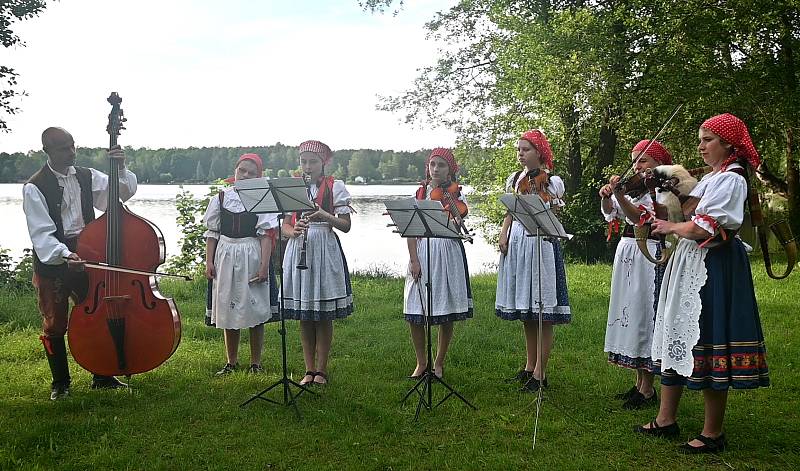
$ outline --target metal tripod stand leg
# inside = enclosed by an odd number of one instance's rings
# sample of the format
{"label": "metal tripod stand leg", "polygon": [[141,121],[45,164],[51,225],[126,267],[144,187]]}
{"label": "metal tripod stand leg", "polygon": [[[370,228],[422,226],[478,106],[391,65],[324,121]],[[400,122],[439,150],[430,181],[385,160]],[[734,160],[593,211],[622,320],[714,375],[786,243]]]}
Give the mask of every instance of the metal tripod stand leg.
{"label": "metal tripod stand leg", "polygon": [[[468,406],[474,410],[478,409],[454,389],[440,378],[433,373],[432,366],[432,335],[431,308],[432,302],[430,248],[430,238],[426,236],[426,255],[427,277],[426,287],[427,291],[427,310],[421,298],[420,300],[426,320],[426,329],[427,366],[421,377],[417,382],[405,395],[401,401],[403,404],[415,391],[419,396],[419,400],[417,406],[414,420],[417,421],[422,407],[429,410],[439,406],[452,396],[455,396]],[[435,405],[433,405],[432,388],[434,382],[440,383],[450,392]],[[418,390],[422,384],[422,391]]]}
{"label": "metal tripod stand leg", "polygon": [[[278,405],[293,406],[298,419],[302,417],[296,403],[298,398],[305,392],[316,394],[315,392],[289,378],[288,374],[286,346],[286,336],[284,312],[283,279],[283,270],[282,264],[278,270],[280,277],[280,296],[279,309],[281,342],[282,364],[282,378],[265,389],[254,395],[239,406],[244,407],[257,399]],[[279,402],[263,396],[278,386],[283,386],[283,402]],[[278,239],[277,252],[280,253],[281,249],[281,239],[279,235]],[[282,227],[282,221],[283,217],[281,213],[278,218],[278,227]],[[296,386],[300,390],[296,395],[292,390],[292,386]]]}

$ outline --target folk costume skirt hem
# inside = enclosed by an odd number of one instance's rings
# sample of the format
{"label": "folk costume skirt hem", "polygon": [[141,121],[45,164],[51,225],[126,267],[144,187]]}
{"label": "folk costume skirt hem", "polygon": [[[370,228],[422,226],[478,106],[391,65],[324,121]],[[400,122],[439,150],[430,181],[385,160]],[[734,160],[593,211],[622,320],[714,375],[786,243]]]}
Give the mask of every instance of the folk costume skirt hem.
{"label": "folk costume skirt hem", "polygon": [[[436,325],[469,319],[473,316],[473,302],[466,255],[463,244],[460,240],[446,239],[430,239],[431,293],[432,300],[431,317],[431,324]],[[405,279],[404,296],[404,317],[410,324],[425,325],[427,309],[423,309],[423,305],[427,308],[427,297],[426,284],[428,280],[428,242],[424,239],[418,239],[417,255],[421,265],[421,277],[416,281],[409,273]]]}
{"label": "folk costume skirt hem", "polygon": [[299,271],[296,267],[301,251],[300,239],[294,238],[290,239],[287,245],[283,263],[284,315],[285,319],[308,321],[327,321],[345,318],[354,311],[351,282],[346,259],[337,236],[329,224],[312,222],[307,233],[306,248],[306,257],[308,269]]}
{"label": "folk costume skirt hem", "polygon": [[754,290],[750,265],[744,246],[740,239],[736,238],[729,243],[709,250],[705,259],[708,277],[700,292],[702,307],[700,318],[700,339],[692,349],[694,368],[690,377],[681,376],[671,369],[661,372],[661,361],[654,361],[654,373],[661,375],[661,385],[672,386],[684,385],[690,389],[704,389],[725,390],[729,388],[740,389],[750,389],[769,386],[769,377],[764,340]]}
{"label": "folk costume skirt hem", "polygon": [[[508,252],[500,257],[496,294],[495,311],[496,316],[504,320],[538,321],[539,316],[538,261],[538,245],[537,237],[528,236],[523,227],[515,221],[511,227]],[[543,238],[541,245],[541,298],[543,323],[564,324],[571,322],[571,309],[569,304],[565,265],[560,242],[556,239]]]}

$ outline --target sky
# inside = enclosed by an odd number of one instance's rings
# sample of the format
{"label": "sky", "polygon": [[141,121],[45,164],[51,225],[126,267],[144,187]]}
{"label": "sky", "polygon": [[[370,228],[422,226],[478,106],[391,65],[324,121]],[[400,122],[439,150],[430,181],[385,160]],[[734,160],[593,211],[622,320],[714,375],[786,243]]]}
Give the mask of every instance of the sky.
{"label": "sky", "polygon": [[397,16],[364,12],[354,0],[63,0],[49,3],[42,15],[11,26],[27,46],[0,50],[0,63],[15,68],[20,75],[18,88],[29,93],[16,103],[22,112],[7,118],[11,133],[0,133],[0,151],[13,152],[39,149],[41,131],[48,126],[62,126],[71,132],[78,146],[107,147],[106,121],[110,106],[106,101],[111,91],[118,91],[128,123],[119,139],[120,145],[149,148],[270,145],[279,142],[293,146],[306,139],[320,139],[334,149],[361,148],[408,150],[454,145],[455,135],[451,131],[428,124],[414,126],[402,123],[402,114],[375,110],[379,95],[397,95],[411,86],[419,68],[435,63],[437,44],[425,37],[424,23],[453,4],[453,0],[407,0]]}

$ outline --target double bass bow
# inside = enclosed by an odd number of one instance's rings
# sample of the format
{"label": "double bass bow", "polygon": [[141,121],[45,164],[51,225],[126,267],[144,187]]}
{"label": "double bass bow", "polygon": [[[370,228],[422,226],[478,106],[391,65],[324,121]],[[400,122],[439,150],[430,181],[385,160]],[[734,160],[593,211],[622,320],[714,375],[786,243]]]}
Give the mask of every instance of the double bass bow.
{"label": "double bass bow", "polygon": [[[82,260],[91,260],[94,264],[86,264],[89,288],[86,298],[72,308],[68,329],[70,349],[75,360],[85,369],[95,374],[111,376],[130,375],[150,371],[166,361],[177,349],[181,336],[181,325],[179,312],[173,300],[162,296],[158,289],[155,270],[164,260],[166,252],[162,233],[153,223],[133,213],[121,203],[119,193],[119,163],[111,158],[109,175],[107,211],[86,226],[79,236],[76,252]],[[114,148],[125,120],[121,106],[121,99],[115,91],[107,100],[113,107],[109,116],[107,130],[110,137],[110,148]],[[104,264],[125,270],[104,269]]]}

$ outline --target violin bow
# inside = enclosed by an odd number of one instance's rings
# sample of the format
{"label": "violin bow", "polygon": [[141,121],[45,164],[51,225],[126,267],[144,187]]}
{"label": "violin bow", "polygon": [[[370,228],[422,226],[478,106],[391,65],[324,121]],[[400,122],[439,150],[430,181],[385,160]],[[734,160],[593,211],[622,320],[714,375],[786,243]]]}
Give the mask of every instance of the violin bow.
{"label": "violin bow", "polygon": [[647,152],[654,142],[660,137],[677,114],[684,105],[684,103],[680,102],[669,117],[662,125],[653,137],[649,140],[647,145],[639,152],[633,160],[633,162],[623,174],[620,178],[620,181],[624,180],[627,175],[631,171],[635,168],[635,164],[638,160],[641,155]]}
{"label": "violin bow", "polygon": [[64,261],[78,263],[88,268],[115,272],[151,276],[159,276],[183,279],[186,281],[192,281],[191,277],[183,275],[179,275],[160,272],[151,272],[123,267],[100,262],[86,262],[73,260],[65,258]]}

